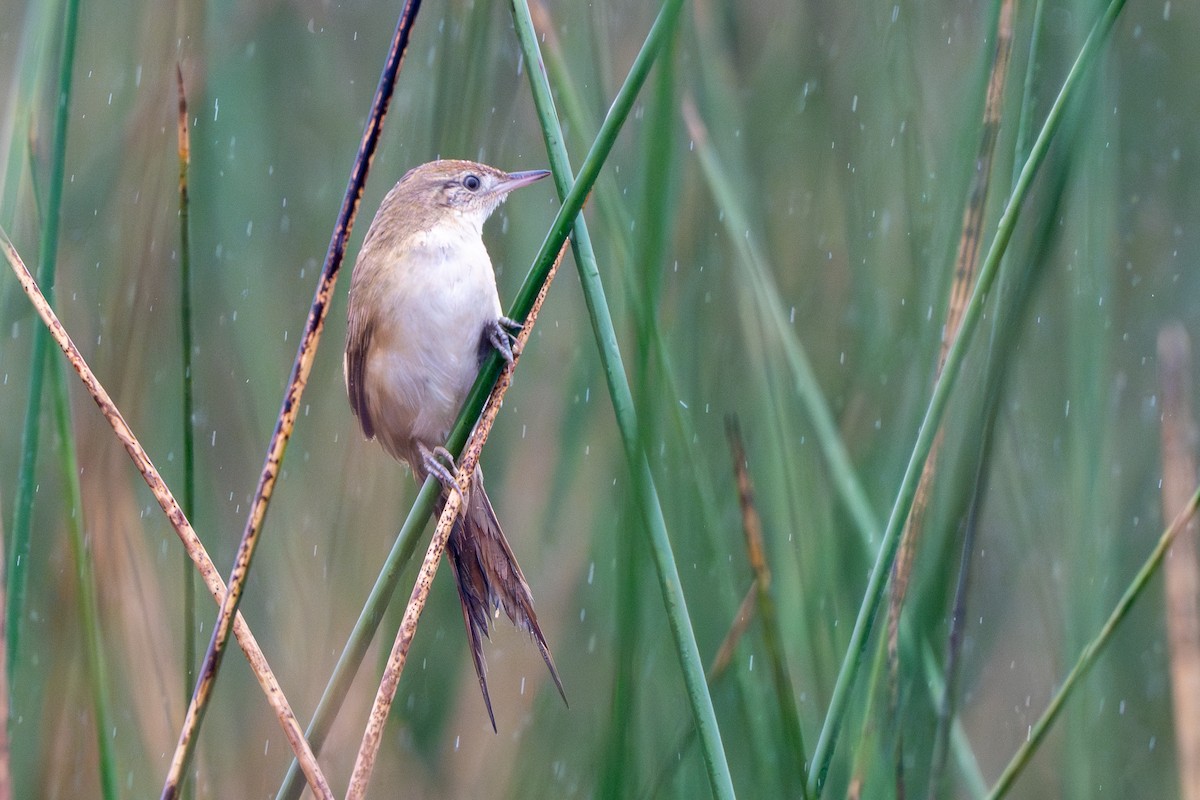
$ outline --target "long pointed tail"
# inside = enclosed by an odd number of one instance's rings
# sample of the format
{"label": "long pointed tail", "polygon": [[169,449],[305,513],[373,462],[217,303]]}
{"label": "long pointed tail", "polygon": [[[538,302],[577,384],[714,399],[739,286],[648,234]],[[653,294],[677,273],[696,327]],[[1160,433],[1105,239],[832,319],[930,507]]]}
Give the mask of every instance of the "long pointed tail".
{"label": "long pointed tail", "polygon": [[486,681],[486,666],[482,646],[482,639],[489,636],[489,618],[493,609],[502,608],[515,626],[528,632],[537,645],[563,701],[567,702],[565,692],[546,641],[538,623],[529,586],[504,535],[484,488],[481,470],[477,468],[469,491],[467,511],[454,523],[446,549],[456,580],[473,660],[485,704],[494,732],[496,725]]}

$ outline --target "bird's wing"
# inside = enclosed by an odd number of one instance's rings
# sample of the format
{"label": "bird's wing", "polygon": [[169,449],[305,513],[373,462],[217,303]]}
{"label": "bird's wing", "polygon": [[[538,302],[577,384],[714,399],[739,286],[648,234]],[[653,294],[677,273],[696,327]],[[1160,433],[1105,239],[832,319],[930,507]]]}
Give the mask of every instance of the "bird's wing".
{"label": "bird's wing", "polygon": [[374,429],[366,399],[365,385],[367,361],[373,330],[373,321],[352,303],[348,320],[347,342],[344,360],[345,380],[350,404],[354,413],[358,418],[366,438],[370,439],[374,437]]}

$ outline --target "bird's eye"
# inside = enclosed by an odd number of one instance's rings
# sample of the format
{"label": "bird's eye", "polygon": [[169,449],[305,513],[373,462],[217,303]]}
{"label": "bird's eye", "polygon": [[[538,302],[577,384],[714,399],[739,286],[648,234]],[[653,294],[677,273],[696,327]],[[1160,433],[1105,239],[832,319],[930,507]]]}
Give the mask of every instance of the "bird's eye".
{"label": "bird's eye", "polygon": [[469,174],[463,179],[463,186],[471,192],[478,191],[481,186],[481,180],[477,175]]}

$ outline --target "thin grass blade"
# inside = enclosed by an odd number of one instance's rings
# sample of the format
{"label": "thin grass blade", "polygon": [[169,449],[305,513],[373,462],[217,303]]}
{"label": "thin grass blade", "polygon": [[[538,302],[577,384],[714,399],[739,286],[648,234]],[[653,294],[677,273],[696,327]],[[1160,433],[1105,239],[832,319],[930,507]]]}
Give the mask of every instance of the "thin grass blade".
{"label": "thin grass blade", "polygon": [[[9,593],[7,611],[7,666],[10,677],[19,654],[28,570],[36,464],[39,447],[44,372],[49,362],[50,336],[44,327],[36,326],[34,330],[28,398],[24,423],[15,513],[10,543],[8,585]],[[43,286],[48,302],[53,306],[60,216],[65,176],[65,160],[79,12],[79,0],[67,0],[63,16],[62,38],[47,197],[39,255],[38,281]]]}

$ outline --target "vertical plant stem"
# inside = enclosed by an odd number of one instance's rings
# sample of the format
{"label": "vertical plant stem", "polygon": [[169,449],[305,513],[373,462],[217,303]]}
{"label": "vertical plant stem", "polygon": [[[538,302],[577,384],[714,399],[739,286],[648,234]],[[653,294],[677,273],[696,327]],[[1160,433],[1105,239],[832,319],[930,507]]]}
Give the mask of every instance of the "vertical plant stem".
{"label": "vertical plant stem", "polygon": [[1016,140],[1014,146],[1015,155],[1012,179],[1014,183],[1018,179],[1020,166],[1024,163],[1028,156],[1033,125],[1034,95],[1034,78],[1037,66],[1045,7],[1045,0],[1035,0],[1034,10],[1031,25],[1031,32],[1019,114],[1016,131]]}
{"label": "vertical plant stem", "polygon": [[[615,331],[583,217],[580,213],[574,221],[574,254],[630,472],[650,539],[652,554],[702,748],[712,790],[717,798],[733,798],[734,792],[720,732],[688,612],[654,480],[640,445],[637,414],[617,343]],[[575,192],[570,183],[574,180],[527,4],[522,0],[513,0],[512,7],[517,33],[527,64],[535,105],[538,111],[557,188],[564,199]],[[610,120],[623,103],[626,113],[650,68],[667,39],[673,34],[683,0],[666,0],[609,113]]]}
{"label": "vertical plant stem", "polygon": [[[644,409],[650,405],[645,400],[656,395],[661,384],[654,384],[650,369],[654,341],[658,341],[655,316],[661,291],[660,266],[666,246],[672,162],[671,143],[674,126],[674,48],[677,37],[672,37],[664,54],[658,59],[655,77],[654,98],[647,113],[646,155],[644,165],[644,208],[654,213],[643,213],[636,255],[626,260],[637,274],[645,276],[644,299],[637,312],[639,323],[635,386],[639,388]],[[612,697],[598,795],[607,799],[631,797],[637,782],[628,767],[638,748],[636,727],[627,723],[639,703],[636,664],[642,632],[639,609],[645,560],[644,544],[635,536],[623,536],[616,542],[618,583],[616,589]],[[549,76],[553,74],[568,122],[575,130],[588,130],[577,89],[571,84],[548,10],[539,2],[530,8],[544,34],[540,50]],[[623,503],[619,530],[632,530],[636,524],[636,514]],[[643,440],[651,440],[650,417],[642,416]],[[597,206],[603,210],[605,195],[597,196]]]}
{"label": "vertical plant stem", "polygon": [[[753,619],[757,607],[758,587],[754,579],[740,602],[723,639],[706,670],[706,680],[712,688],[727,675],[743,636]],[[695,725],[685,725],[675,740],[675,744],[666,751],[663,762],[653,774],[652,780],[635,795],[621,795],[621,797],[656,798],[663,796],[665,788],[681,768],[682,760],[681,755],[689,749],[697,737]]]}
{"label": "vertical plant stem", "polygon": [[[1176,539],[1164,568],[1166,621],[1170,651],[1170,668],[1179,784],[1181,800],[1200,800],[1200,603],[1200,564],[1196,539],[1198,527],[1194,519]],[[1196,458],[1197,430],[1192,409],[1192,377],[1190,340],[1183,324],[1173,323],[1160,331],[1158,343],[1160,382],[1162,389],[1162,445],[1163,479],[1162,499],[1164,519],[1186,504],[1188,491],[1195,482],[1197,473]]]}
{"label": "vertical plant stem", "polygon": [[851,691],[899,541],[899,534],[912,504],[918,478],[928,456],[970,342],[983,312],[984,304],[1012,235],[1023,203],[1062,120],[1066,104],[1074,96],[1075,88],[1094,62],[1124,4],[1124,0],[1112,0],[1093,27],[1065,79],[1006,205],[962,321],[960,332],[948,352],[944,370],[935,387],[894,504],[835,685],[829,708],[813,756],[815,769],[810,773],[810,794],[818,797],[827,775],[838,733],[848,707]]}
{"label": "vertical plant stem", "polygon": [[330,242],[280,411],[271,439],[225,594],[164,785],[163,798],[171,797],[194,752],[196,736],[203,719],[234,621],[273,490],[300,406],[300,401],[310,373],[323,327],[370,167],[421,0],[408,0],[401,12],[377,87],[368,119]]}
{"label": "vertical plant stem", "polygon": [[[181,426],[183,441],[183,509],[186,516],[195,523],[195,471],[192,320],[188,173],[190,161],[190,142],[187,98],[181,65],[176,62],[178,108],[177,133],[179,172],[179,249],[181,373]],[[195,573],[188,554],[183,551],[181,558],[183,603],[182,608],[183,647],[182,693],[185,705],[190,699],[190,689],[194,684],[197,653],[195,594]],[[185,797],[194,794],[194,780],[186,780],[180,794]]]}
{"label": "vertical plant stem", "polygon": [[[19,654],[21,627],[23,621],[32,523],[32,511],[41,418],[44,371],[48,362],[49,336],[44,326],[34,325],[29,390],[22,437],[22,446],[13,529],[9,549],[7,640],[7,666],[10,677]],[[43,287],[47,302],[53,306],[57,260],[58,232],[64,181],[66,147],[79,12],[79,0],[67,0],[63,20],[62,37],[54,120],[54,129],[47,203],[44,216],[39,255],[38,281]]]}
{"label": "vertical plant stem", "polygon": [[[183,511],[195,525],[195,458],[193,408],[193,361],[189,209],[188,175],[190,158],[190,143],[187,100],[181,66],[177,62],[178,108],[179,204],[180,248],[179,253],[182,390],[181,428],[183,433]],[[196,656],[195,575],[190,559],[184,552],[183,561],[184,701],[188,701],[194,677]]]}
{"label": "vertical plant stem", "polygon": [[91,693],[97,741],[101,795],[106,800],[114,800],[119,796],[116,758],[112,743],[113,731],[109,709],[107,671],[104,658],[98,608],[96,583],[90,549],[87,541],[79,470],[71,427],[68,395],[62,364],[54,363],[50,368],[55,419],[61,450],[61,464],[68,495],[68,537],[75,568],[75,579],[86,671]]}
{"label": "vertical plant stem", "polygon": [[[1011,50],[1013,22],[1013,0],[1002,0],[996,22],[995,47],[987,86],[982,127],[968,198],[964,208],[959,245],[954,265],[951,291],[934,379],[941,374],[951,344],[958,333],[963,313],[978,271],[979,256],[992,163],[1001,120],[1003,95]],[[943,439],[940,430],[922,472],[914,502],[901,537],[900,548],[894,565],[888,624],[888,646],[892,675],[891,698],[894,706],[898,697],[898,647],[899,621],[936,473]]]}
{"label": "vertical plant stem", "polygon": [[783,738],[790,752],[785,771],[788,788],[797,784],[801,798],[807,798],[807,771],[808,765],[796,701],[786,661],[774,600],[770,592],[771,574],[767,564],[761,517],[758,511],[744,445],[736,418],[731,416],[726,419],[726,430],[733,459],[749,560],[755,575],[755,594],[763,631],[763,637],[772,669],[783,730]]}
{"label": "vertical plant stem", "polygon": [[[1017,257],[1002,266],[995,293],[997,308],[1010,310],[994,318],[988,349],[985,385],[981,395],[984,399],[979,451],[976,456],[975,482],[963,538],[958,585],[956,589],[944,663],[940,668],[945,677],[945,686],[937,706],[938,726],[935,731],[929,792],[930,800],[943,794],[946,752],[956,736],[956,708],[959,700],[957,687],[962,663],[961,652],[967,626],[966,597],[974,555],[978,510],[984,506],[992,475],[986,466],[990,460],[997,419],[1008,382],[1008,375],[1016,352],[1013,346],[1033,292],[1033,279],[1028,269],[1012,269],[1023,260]],[[1051,210],[1060,207],[1074,164],[1074,158],[1068,158],[1066,166],[1059,169],[1043,192],[1045,207]],[[1037,223],[1039,230],[1030,240],[1037,244],[1028,247],[1028,252],[1051,252],[1060,217],[1052,213],[1043,213]],[[961,775],[971,796],[983,797],[987,790],[976,771]],[[1060,137],[1073,142],[1078,126],[1079,113],[1070,114]],[[1018,149],[1018,158],[1028,154]]]}
{"label": "vertical plant stem", "polygon": [[965,626],[966,601],[970,584],[971,566],[980,510],[985,494],[985,485],[988,479],[985,469],[994,431],[996,398],[1000,396],[998,391],[988,395],[987,407],[984,413],[985,426],[982,438],[982,450],[976,464],[975,487],[963,527],[963,532],[958,573],[950,619],[950,631],[948,639],[944,689],[937,710],[937,723],[934,734],[928,793],[929,800],[936,800],[941,794],[949,750],[950,736],[958,692],[959,662]]}
{"label": "vertical plant stem", "polygon": [[[598,797],[621,800],[630,796],[635,776],[627,767],[635,750],[635,727],[627,723],[635,708],[637,685],[633,660],[638,635],[639,619],[637,599],[641,592],[641,564],[638,560],[642,549],[636,536],[622,536],[616,544],[617,564],[616,628],[614,638],[614,674],[612,683],[609,726],[598,784]],[[624,505],[619,519],[623,529],[632,528],[636,523],[632,513]]]}
{"label": "vertical plant stem", "polygon": [[[984,467],[990,459],[996,422],[1014,353],[1012,343],[1032,293],[1032,282],[1027,274],[1014,274],[1011,266],[1002,266],[996,292],[997,308],[1012,308],[1007,325],[998,317],[993,323],[987,358],[987,379],[982,395],[985,399],[983,433],[977,458],[975,483],[963,539],[959,571],[944,663],[945,687],[938,705],[928,792],[930,800],[944,795],[947,751],[955,737],[959,674],[962,661],[961,653],[967,625],[966,601],[975,550],[979,510],[983,505],[990,486],[990,472]],[[1038,0],[1033,15],[1028,59],[1018,117],[1012,183],[1018,179],[1020,166],[1028,158],[1031,122],[1033,74],[1038,51],[1044,3]],[[1054,232],[1058,227],[1056,214],[1044,214],[1039,222],[1040,231],[1032,240],[1039,243],[1031,248],[1030,252],[1048,252],[1052,249]],[[1060,206],[1074,159],[1068,159],[1068,165],[1054,176],[1053,185],[1046,193],[1048,209]],[[987,791],[976,773],[962,775],[973,797],[982,797]],[[1078,123],[1078,114],[1071,114],[1061,137],[1073,142]]]}
{"label": "vertical plant stem", "polygon": [[[981,132],[967,199],[964,207],[959,244],[953,268],[950,297],[934,377],[940,377],[951,344],[958,334],[963,314],[978,271],[986,203],[991,183],[991,169],[1002,116],[1002,103],[1007,80],[1013,34],[1013,0],[1001,0],[995,22],[995,43],[985,94]],[[900,692],[901,670],[899,642],[900,620],[936,477],[945,430],[939,429],[922,470],[913,503],[901,534],[898,553],[892,568],[892,582],[888,608],[886,642],[889,666],[889,713],[896,727],[895,768],[896,793],[904,794],[904,728],[901,724]],[[965,588],[965,573],[960,573],[960,588]],[[969,558],[964,555],[963,566],[969,566]]]}

